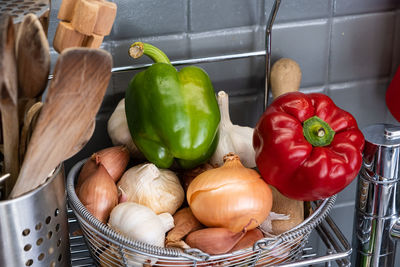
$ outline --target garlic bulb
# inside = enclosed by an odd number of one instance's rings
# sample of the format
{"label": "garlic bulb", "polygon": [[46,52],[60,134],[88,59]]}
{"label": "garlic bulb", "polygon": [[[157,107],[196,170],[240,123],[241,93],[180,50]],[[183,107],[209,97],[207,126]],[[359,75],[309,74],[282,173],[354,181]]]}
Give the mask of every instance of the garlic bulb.
{"label": "garlic bulb", "polygon": [[211,158],[210,163],[215,166],[215,165],[219,166],[223,165],[223,156],[231,152],[232,152],[239,156],[244,166],[248,168],[252,168],[256,167],[255,158],[255,152],[253,148],[252,143],[253,133],[254,129],[246,126],[233,125],[230,119],[229,110],[229,98],[228,94],[223,91],[218,91],[218,101],[219,107],[221,114],[221,120],[219,126],[219,142],[215,152]]}
{"label": "garlic bulb", "polygon": [[174,227],[174,221],[172,215],[168,213],[157,215],[150,209],[142,205],[132,202],[126,202],[119,204],[112,210],[108,223],[110,227],[124,235],[134,240],[140,241],[148,244],[157,246],[164,247],[165,234]]}
{"label": "garlic bulb", "polygon": [[114,146],[121,145],[125,145],[128,149],[134,158],[139,158],[144,159],[144,156],[139,150],[136,146],[133,141],[128,127],[127,120],[125,112],[125,99],[123,98],[118,104],[116,108],[110,117],[108,121],[107,128],[108,134]]}
{"label": "garlic bulb", "polygon": [[117,185],[119,190],[125,195],[126,201],[135,202],[150,208],[157,214],[167,212],[171,214],[175,213],[177,209],[181,206],[184,200],[185,194],[179,179],[175,173],[167,169],[160,169],[151,163],[145,163],[133,167],[127,170],[123,175]]}

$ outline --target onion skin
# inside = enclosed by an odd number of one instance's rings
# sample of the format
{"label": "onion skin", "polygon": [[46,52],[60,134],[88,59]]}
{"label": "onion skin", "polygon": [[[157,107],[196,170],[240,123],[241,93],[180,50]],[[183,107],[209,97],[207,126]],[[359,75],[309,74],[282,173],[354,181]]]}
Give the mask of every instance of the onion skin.
{"label": "onion skin", "polygon": [[187,192],[189,186],[192,181],[199,175],[205,171],[215,168],[210,164],[208,163],[205,163],[193,169],[187,170],[186,170],[179,176],[181,181],[181,183],[185,192]]}
{"label": "onion skin", "polygon": [[233,232],[228,229],[224,228],[206,228],[204,229],[198,230],[191,233],[186,237],[185,242],[191,247],[197,248],[206,253],[213,255],[221,254],[229,252],[239,241],[246,233],[245,227],[241,232]]}
{"label": "onion skin", "polygon": [[78,191],[79,193],[80,187],[85,180],[96,172],[98,168],[98,164],[93,160],[91,158],[87,160],[83,166],[79,174],[77,184],[75,189],[77,193]]}
{"label": "onion skin", "polygon": [[96,171],[99,164],[102,164],[115,182],[119,180],[123,174],[129,162],[130,158],[128,149],[124,146],[115,146],[111,147],[105,148],[95,153],[85,162],[79,175],[76,187],[77,192],[84,180],[90,176]]}
{"label": "onion skin", "polygon": [[265,237],[264,236],[262,232],[262,231],[257,228],[254,228],[246,233],[243,237],[244,238],[240,239],[238,243],[232,248],[230,252],[232,252],[243,249],[251,247],[253,247],[254,243],[259,240]]}
{"label": "onion skin", "polygon": [[100,222],[106,223],[110,214],[112,209],[118,204],[118,194],[117,187],[115,183],[109,174],[104,166],[100,164],[95,172],[84,181],[80,187],[78,193],[77,192],[78,197],[82,203],[94,217],[96,217]]}
{"label": "onion skin", "polygon": [[[227,228],[233,232],[239,232],[246,226],[248,230],[254,229],[267,218],[272,207],[272,193],[270,188],[255,170],[247,168],[242,165],[238,156],[232,153],[225,155],[226,160],[223,166],[206,171],[202,173],[193,180],[189,186],[187,193],[187,201],[195,217],[203,224],[209,227],[218,227]],[[250,225],[247,224],[251,221]]]}
{"label": "onion skin", "polygon": [[115,183],[120,179],[124,172],[129,162],[130,156],[128,149],[124,146],[113,146],[115,147],[110,147],[103,149],[92,155],[92,159],[94,157],[97,164],[101,163],[106,169],[114,181]]}

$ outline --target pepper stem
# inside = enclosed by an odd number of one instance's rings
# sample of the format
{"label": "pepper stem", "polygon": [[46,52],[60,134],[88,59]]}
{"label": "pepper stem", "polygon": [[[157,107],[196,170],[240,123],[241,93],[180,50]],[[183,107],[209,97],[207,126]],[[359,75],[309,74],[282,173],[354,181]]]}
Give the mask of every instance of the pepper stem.
{"label": "pepper stem", "polygon": [[129,55],[133,58],[140,58],[143,54],[148,56],[149,57],[156,63],[165,63],[170,64],[170,61],[166,54],[158,48],[150,44],[141,42],[135,42],[130,46],[129,51]]}
{"label": "pepper stem", "polygon": [[303,132],[304,136],[309,143],[314,146],[325,146],[329,145],[332,141],[335,134],[335,133],[329,125],[329,124],[324,121],[320,118],[316,116],[314,116],[304,121],[303,126]]}

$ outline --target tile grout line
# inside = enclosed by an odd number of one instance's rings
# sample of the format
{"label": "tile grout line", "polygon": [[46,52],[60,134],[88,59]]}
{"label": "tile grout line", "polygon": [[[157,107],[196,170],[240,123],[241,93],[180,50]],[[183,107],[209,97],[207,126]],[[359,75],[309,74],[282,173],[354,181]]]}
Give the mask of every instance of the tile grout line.
{"label": "tile grout line", "polygon": [[191,35],[192,37],[192,2],[191,0],[187,0],[186,14],[187,24],[187,31],[185,34],[184,32],[188,47],[188,58],[192,58],[193,56],[192,49]]}
{"label": "tile grout line", "polygon": [[390,78],[395,74],[397,67],[398,66],[394,66],[394,64],[393,60],[396,55],[396,50],[398,50],[396,46],[396,41],[399,41],[400,38],[398,34],[396,33],[400,30],[399,28],[400,22],[400,9],[397,9],[395,12],[395,19],[394,32],[392,42],[393,45],[392,50],[392,58],[390,74]]}
{"label": "tile grout line", "polygon": [[329,95],[329,88],[331,77],[330,78],[331,72],[331,65],[332,57],[331,55],[332,53],[333,25],[334,12],[336,7],[336,0],[331,0],[330,7],[330,13],[328,18],[329,28],[328,39],[329,37],[328,44],[328,53],[327,58],[328,56],[327,64],[328,64],[326,69],[325,78],[324,93],[328,95]]}

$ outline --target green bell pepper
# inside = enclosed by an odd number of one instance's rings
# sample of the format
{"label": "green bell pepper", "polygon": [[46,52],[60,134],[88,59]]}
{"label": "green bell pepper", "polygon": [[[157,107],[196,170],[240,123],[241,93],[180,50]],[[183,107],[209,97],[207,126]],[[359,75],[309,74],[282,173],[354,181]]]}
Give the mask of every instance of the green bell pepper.
{"label": "green bell pepper", "polygon": [[168,58],[161,50],[147,43],[135,42],[129,50],[131,57],[137,58],[144,54],[148,56],[155,62],[145,70],[135,75],[129,84],[125,97],[125,108],[129,130],[135,144],[148,160],[160,168],[169,168],[173,163],[175,158],[182,168],[192,168],[208,160],[214,152],[218,143],[218,127],[220,119],[220,113],[213,86],[206,72],[199,67],[191,66],[185,67],[178,71],[170,62]]}

